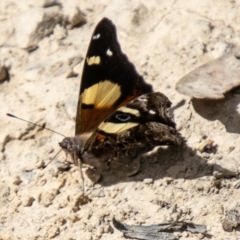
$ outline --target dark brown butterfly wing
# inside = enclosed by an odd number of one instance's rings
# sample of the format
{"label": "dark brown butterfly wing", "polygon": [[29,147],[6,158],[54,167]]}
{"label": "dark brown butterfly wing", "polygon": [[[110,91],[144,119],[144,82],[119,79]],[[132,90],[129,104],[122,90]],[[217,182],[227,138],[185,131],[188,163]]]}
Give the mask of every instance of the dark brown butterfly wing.
{"label": "dark brown butterfly wing", "polygon": [[[154,147],[162,145],[181,145],[184,141],[179,132],[175,128],[175,124],[169,116],[168,111],[171,103],[166,96],[158,92],[145,94],[135,99],[118,109],[103,122],[100,125],[97,133],[90,138],[91,143],[87,144],[88,148],[85,155],[86,157],[88,153],[99,158],[103,157],[107,159],[115,157],[122,157],[126,156],[131,157],[135,157],[142,153],[152,150]],[[84,161],[88,161],[87,156],[84,160]]]}

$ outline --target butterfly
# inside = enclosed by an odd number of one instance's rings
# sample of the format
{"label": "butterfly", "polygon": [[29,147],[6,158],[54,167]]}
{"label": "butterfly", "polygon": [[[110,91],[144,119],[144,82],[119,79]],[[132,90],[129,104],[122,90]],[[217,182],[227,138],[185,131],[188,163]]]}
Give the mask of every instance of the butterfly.
{"label": "butterfly", "polygon": [[153,149],[154,147],[162,145],[182,145],[183,139],[175,127],[175,123],[170,117],[168,113],[171,103],[165,95],[159,92],[153,92],[152,86],[146,82],[137,72],[134,66],[122,51],[117,38],[116,28],[112,21],[104,17],[97,25],[93,33],[84,63],[77,109],[76,120],[75,137],[69,137],[65,138],[59,144],[62,149],[71,156],[74,162],[78,165],[82,163],[90,165],[96,168],[100,168],[103,162],[113,158],[120,159],[126,157],[134,158]]}

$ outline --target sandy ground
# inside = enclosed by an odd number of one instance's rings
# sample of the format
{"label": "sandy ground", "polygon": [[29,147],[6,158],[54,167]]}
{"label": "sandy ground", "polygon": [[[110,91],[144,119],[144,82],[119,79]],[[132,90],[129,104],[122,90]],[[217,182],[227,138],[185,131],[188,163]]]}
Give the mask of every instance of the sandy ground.
{"label": "sandy ground", "polygon": [[[199,66],[222,55],[226,49],[238,44],[240,37],[240,2],[232,0],[218,1],[211,0],[137,1],[72,1],[64,0],[54,1],[0,0],[0,64],[9,72],[9,80],[0,84],[0,104],[1,108],[0,121],[1,130],[0,135],[1,150],[0,155],[0,239],[99,239],[103,240],[118,239],[125,239],[122,233],[115,229],[111,222],[113,216],[125,223],[147,225],[173,221],[178,212],[182,212],[181,220],[206,225],[209,236],[189,233],[177,233],[178,239],[240,239],[239,228],[231,232],[224,231],[222,225],[226,211],[236,208],[240,198],[240,182],[238,175],[240,168],[240,140],[239,135],[240,93],[238,89],[226,94],[225,99],[220,101],[194,100],[175,91],[176,82],[187,73]],[[151,156],[143,156],[142,161],[142,171],[135,177],[117,176],[112,169],[104,175],[102,182],[95,184],[85,175],[86,192],[92,200],[84,205],[80,205],[81,183],[78,169],[73,166],[65,165],[65,155],[61,152],[46,169],[41,169],[42,164],[48,162],[59,150],[58,142],[64,137],[14,119],[6,117],[7,112],[46,126],[67,136],[74,136],[74,121],[83,61],[93,29],[102,17],[108,17],[115,23],[122,48],[146,80],[154,85],[155,90],[163,92],[172,101],[172,113],[178,129],[187,141],[186,146],[178,148],[160,149]],[[45,14],[42,21],[53,14],[51,29],[46,30],[46,24],[34,31],[30,42],[25,38],[40,12]],[[210,139],[218,146],[215,153],[198,152],[199,145]],[[81,22],[84,17],[87,24],[74,25],[76,17]]]}

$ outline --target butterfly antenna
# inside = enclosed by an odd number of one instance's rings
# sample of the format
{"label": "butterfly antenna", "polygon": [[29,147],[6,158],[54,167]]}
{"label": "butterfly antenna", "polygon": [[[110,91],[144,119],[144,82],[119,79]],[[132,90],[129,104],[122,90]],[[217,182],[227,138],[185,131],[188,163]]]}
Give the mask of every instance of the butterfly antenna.
{"label": "butterfly antenna", "polygon": [[31,124],[41,128],[44,129],[48,130],[52,132],[62,136],[65,137],[64,135],[53,130],[46,127],[44,126],[46,125],[42,125],[42,126],[37,124],[24,119],[16,116],[12,114],[8,113],[6,115],[10,117],[18,119]]}
{"label": "butterfly antenna", "polygon": [[44,170],[57,156],[63,149],[60,149],[52,159],[44,166],[43,167]]}

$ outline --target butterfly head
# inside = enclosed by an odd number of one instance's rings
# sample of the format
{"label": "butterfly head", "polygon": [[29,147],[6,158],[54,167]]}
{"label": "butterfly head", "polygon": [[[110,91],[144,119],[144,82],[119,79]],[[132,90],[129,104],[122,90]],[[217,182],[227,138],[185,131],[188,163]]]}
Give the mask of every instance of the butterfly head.
{"label": "butterfly head", "polygon": [[64,138],[62,142],[59,143],[60,147],[68,154],[70,154],[70,155],[74,161],[74,162],[78,159],[80,158],[81,160],[81,155],[82,155],[84,151],[84,147],[86,143],[86,142],[91,134],[92,133],[86,133],[79,136],[72,137],[68,137]]}
{"label": "butterfly head", "polygon": [[78,158],[82,164],[83,163],[84,163],[96,168],[100,168],[103,164],[103,162],[101,162],[101,158],[98,158],[93,154],[87,150],[87,148],[91,142],[91,138],[95,136],[95,133],[83,133],[83,134],[75,136],[76,137],[68,137],[64,138],[62,142],[59,143],[60,147],[68,154],[70,155],[75,165],[79,166],[79,163]]}

